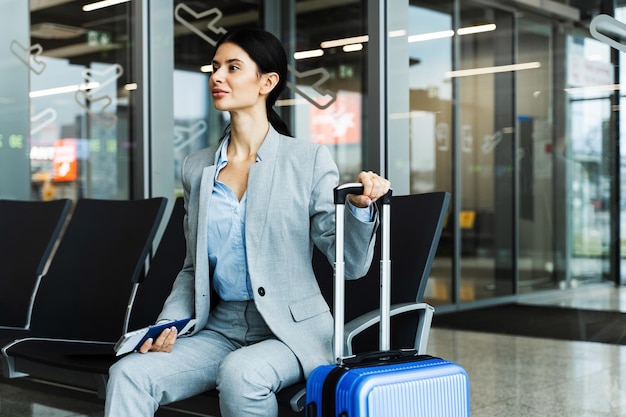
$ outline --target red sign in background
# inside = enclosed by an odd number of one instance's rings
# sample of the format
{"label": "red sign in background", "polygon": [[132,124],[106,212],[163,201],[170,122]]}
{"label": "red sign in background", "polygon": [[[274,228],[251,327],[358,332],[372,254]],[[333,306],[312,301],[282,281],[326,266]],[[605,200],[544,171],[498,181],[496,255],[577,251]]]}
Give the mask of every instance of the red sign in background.
{"label": "red sign in background", "polygon": [[361,142],[361,104],[362,98],[360,93],[350,92],[338,92],[336,101],[329,107],[325,109],[320,109],[314,106],[310,106],[310,123],[311,137],[313,142],[327,145],[342,144],[357,144]]}
{"label": "red sign in background", "polygon": [[77,177],[77,143],[76,139],[62,139],[55,141],[54,147],[53,170],[53,181],[62,182],[75,181]]}

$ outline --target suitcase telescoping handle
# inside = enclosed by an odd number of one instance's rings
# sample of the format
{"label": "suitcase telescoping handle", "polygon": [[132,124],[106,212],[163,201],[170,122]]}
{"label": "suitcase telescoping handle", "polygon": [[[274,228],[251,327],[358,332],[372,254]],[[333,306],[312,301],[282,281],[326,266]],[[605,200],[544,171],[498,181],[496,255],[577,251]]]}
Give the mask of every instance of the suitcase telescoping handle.
{"label": "suitcase telescoping handle", "polygon": [[[338,364],[345,355],[344,348],[345,273],[344,248],[344,222],[345,202],[348,194],[362,194],[363,186],[359,183],[347,183],[334,188],[334,200],[336,212],[336,255],[334,269],[334,356]],[[391,275],[390,246],[390,209],[392,190],[390,189],[388,193],[382,197],[381,236],[382,241],[380,267],[380,329],[379,340],[380,350],[385,351],[390,349],[390,290],[391,284],[390,279]]]}

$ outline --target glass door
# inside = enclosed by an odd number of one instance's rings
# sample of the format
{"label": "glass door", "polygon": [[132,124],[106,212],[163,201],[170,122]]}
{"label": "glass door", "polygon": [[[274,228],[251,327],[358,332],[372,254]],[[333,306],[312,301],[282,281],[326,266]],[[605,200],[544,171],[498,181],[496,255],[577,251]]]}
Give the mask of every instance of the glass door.
{"label": "glass door", "polygon": [[516,72],[517,140],[518,194],[519,250],[518,266],[519,280],[518,289],[521,294],[544,289],[551,289],[556,287],[554,233],[555,199],[553,169],[559,166],[554,164],[553,158],[559,153],[555,152],[553,103],[553,76],[552,59],[556,55],[551,22],[525,13],[518,21],[518,62],[530,65],[534,63],[538,68]]}
{"label": "glass door", "polygon": [[516,158],[515,77],[519,71],[535,71],[536,64],[519,63],[516,58],[516,20],[511,12],[488,8],[481,4],[461,2],[457,44],[459,51],[458,68],[448,74],[450,81],[455,82],[458,89],[459,112],[457,130],[458,137],[460,200],[459,228],[461,235],[460,285],[459,294],[461,303],[514,294],[516,279],[516,240],[515,202],[517,162]]}
{"label": "glass door", "polygon": [[[455,152],[453,110],[453,84],[447,75],[453,70],[453,1],[411,1],[409,9],[409,29],[408,33],[409,53],[409,88],[410,102],[409,121],[410,159],[410,193],[414,194],[436,190],[453,192],[453,164]],[[433,305],[450,304],[453,300],[453,261],[455,254],[455,223],[450,209],[442,234],[425,293],[426,300]]]}
{"label": "glass door", "polygon": [[472,302],[514,294],[516,247],[515,199],[517,162],[516,157],[515,82],[516,72],[527,67],[516,66],[515,47],[516,22],[513,13],[466,2],[411,1],[409,12],[410,111],[411,163],[411,193],[425,192],[433,189],[449,191],[455,197],[445,225],[425,296],[429,304],[440,305]]}
{"label": "glass door", "polygon": [[561,287],[577,287],[582,283],[598,281],[608,277],[610,265],[609,258],[611,241],[610,228],[610,201],[612,176],[610,159],[613,154],[610,140],[612,108],[611,101],[614,68],[610,59],[610,46],[591,38],[585,33],[574,33],[567,37],[568,63],[566,97],[566,103],[570,117],[568,121],[567,140],[564,151],[568,162],[564,167],[568,183],[569,201],[565,206],[569,214],[568,224],[571,235],[567,236],[570,271],[560,282]]}

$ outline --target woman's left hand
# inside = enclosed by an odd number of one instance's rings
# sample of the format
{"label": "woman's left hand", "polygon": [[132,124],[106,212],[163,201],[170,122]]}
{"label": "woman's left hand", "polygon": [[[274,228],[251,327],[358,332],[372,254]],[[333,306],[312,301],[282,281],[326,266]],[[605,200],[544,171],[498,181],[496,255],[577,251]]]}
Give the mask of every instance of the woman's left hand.
{"label": "woman's left hand", "polygon": [[356,207],[363,208],[367,207],[388,192],[391,186],[390,181],[378,175],[371,171],[361,171],[356,180],[363,185],[363,194],[359,195],[351,194],[347,196],[352,205]]}

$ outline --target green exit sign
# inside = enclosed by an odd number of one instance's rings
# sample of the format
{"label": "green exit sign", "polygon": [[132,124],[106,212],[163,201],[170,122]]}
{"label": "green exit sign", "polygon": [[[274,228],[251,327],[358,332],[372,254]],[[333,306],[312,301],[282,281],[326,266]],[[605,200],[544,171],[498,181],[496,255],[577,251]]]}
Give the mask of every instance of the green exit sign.
{"label": "green exit sign", "polygon": [[107,32],[95,31],[89,30],[86,35],[88,45],[92,46],[103,45],[111,45],[111,35]]}

